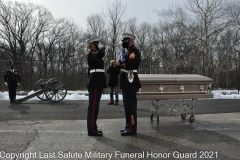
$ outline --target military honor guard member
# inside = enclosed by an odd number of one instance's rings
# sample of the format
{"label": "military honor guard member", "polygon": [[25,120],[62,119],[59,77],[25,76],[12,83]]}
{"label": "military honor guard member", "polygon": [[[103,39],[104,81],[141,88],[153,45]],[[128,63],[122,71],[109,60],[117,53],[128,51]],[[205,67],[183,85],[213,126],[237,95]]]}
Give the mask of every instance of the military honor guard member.
{"label": "military honor guard member", "polygon": [[4,82],[7,87],[8,87],[9,95],[10,103],[13,103],[16,98],[16,88],[20,85],[21,81],[21,78],[18,70],[16,70],[13,62],[10,62],[9,64],[9,68],[6,72],[6,73],[4,77]]}
{"label": "military honor guard member", "polygon": [[[139,51],[135,46],[134,43],[135,37],[133,34],[129,33],[123,33],[122,36],[122,47],[124,48],[122,52],[121,53],[119,63],[118,65],[121,66],[120,81],[120,89],[122,89],[123,102],[124,106],[126,122],[125,129],[120,131],[122,136],[124,136],[133,135],[137,133],[137,100],[136,96],[137,92],[141,86],[140,81],[138,75],[138,70],[141,60],[141,55]],[[127,49],[126,53],[125,54],[125,49]]]}
{"label": "military honor guard member", "polygon": [[99,110],[99,105],[101,97],[103,92],[103,88],[107,88],[106,79],[105,74],[103,57],[105,56],[105,48],[99,41],[99,36],[95,36],[87,40],[87,48],[88,48],[90,52],[89,51],[87,59],[88,63],[88,74],[89,72],[88,82],[89,102],[89,104],[87,114],[87,123],[88,135],[91,136],[102,136],[103,132],[98,130],[97,124],[96,124],[98,116]]}

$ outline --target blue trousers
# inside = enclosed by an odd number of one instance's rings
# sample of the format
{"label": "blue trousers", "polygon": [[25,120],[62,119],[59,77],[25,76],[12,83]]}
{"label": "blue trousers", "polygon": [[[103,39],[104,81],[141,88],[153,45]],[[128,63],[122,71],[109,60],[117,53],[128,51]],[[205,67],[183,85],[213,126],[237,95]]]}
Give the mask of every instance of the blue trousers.
{"label": "blue trousers", "polygon": [[122,90],[123,101],[125,113],[126,123],[125,130],[126,130],[131,133],[136,133],[137,131],[137,100],[136,96],[137,90],[129,90],[131,91],[126,90]]}
{"label": "blue trousers", "polygon": [[87,114],[87,122],[88,134],[92,134],[97,133],[98,128],[97,127],[96,121],[97,121],[99,110],[99,105],[103,90],[104,89],[90,89],[88,90],[89,94],[89,104]]}
{"label": "blue trousers", "polygon": [[115,89],[115,101],[118,102],[119,101],[118,98],[118,86],[110,86],[110,102],[114,103],[113,93]]}

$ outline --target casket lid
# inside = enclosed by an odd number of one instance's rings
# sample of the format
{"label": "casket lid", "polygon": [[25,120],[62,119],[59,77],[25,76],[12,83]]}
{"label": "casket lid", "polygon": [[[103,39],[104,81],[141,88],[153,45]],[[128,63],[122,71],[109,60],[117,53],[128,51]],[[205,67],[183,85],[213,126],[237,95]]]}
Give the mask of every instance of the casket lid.
{"label": "casket lid", "polygon": [[212,83],[214,81],[211,78],[204,76],[196,74],[138,74],[139,78],[141,83],[159,83],[163,82],[167,83],[178,82],[208,82]]}

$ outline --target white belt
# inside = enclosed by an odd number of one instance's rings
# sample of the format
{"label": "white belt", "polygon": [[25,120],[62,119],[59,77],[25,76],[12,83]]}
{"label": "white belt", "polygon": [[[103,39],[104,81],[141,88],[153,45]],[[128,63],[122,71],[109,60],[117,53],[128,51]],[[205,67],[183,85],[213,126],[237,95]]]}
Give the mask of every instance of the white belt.
{"label": "white belt", "polygon": [[105,70],[103,69],[92,69],[91,71],[90,69],[90,73],[97,72],[105,72]]}
{"label": "white belt", "polygon": [[[130,71],[131,71],[131,70],[130,70],[121,69],[121,71],[128,73]],[[132,70],[133,71],[133,72],[137,72],[137,70]]]}

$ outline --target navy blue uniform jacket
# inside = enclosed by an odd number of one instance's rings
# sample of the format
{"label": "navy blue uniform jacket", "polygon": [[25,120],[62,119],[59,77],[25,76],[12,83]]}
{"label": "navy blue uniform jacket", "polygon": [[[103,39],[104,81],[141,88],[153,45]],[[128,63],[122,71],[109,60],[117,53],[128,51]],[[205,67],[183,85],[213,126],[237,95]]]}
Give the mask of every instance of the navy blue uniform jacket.
{"label": "navy blue uniform jacket", "polygon": [[[139,51],[135,46],[131,46],[128,51],[126,55],[125,56],[125,69],[128,70],[138,70],[141,60],[141,55]],[[120,89],[128,89],[130,88],[130,84],[127,78],[127,74],[125,72],[121,72],[120,77]],[[137,89],[141,88],[141,84],[138,75],[138,73],[134,73],[134,78],[132,83],[131,84],[131,89]]]}
{"label": "navy blue uniform jacket", "polygon": [[20,84],[21,82],[21,78],[19,72],[19,71],[14,69],[14,72],[12,72],[12,69],[8,69],[6,72],[5,76],[4,77],[4,82],[7,82],[9,87],[12,88],[17,87],[19,82]]}
{"label": "navy blue uniform jacket", "polygon": [[87,84],[88,89],[101,88],[107,88],[106,81],[105,72],[96,72],[90,73],[90,70],[95,69],[104,69],[104,63],[103,58],[105,55],[105,47],[104,47],[99,50],[95,51],[90,51],[88,55],[88,67],[89,65],[88,72],[89,77],[88,82],[88,86]]}

